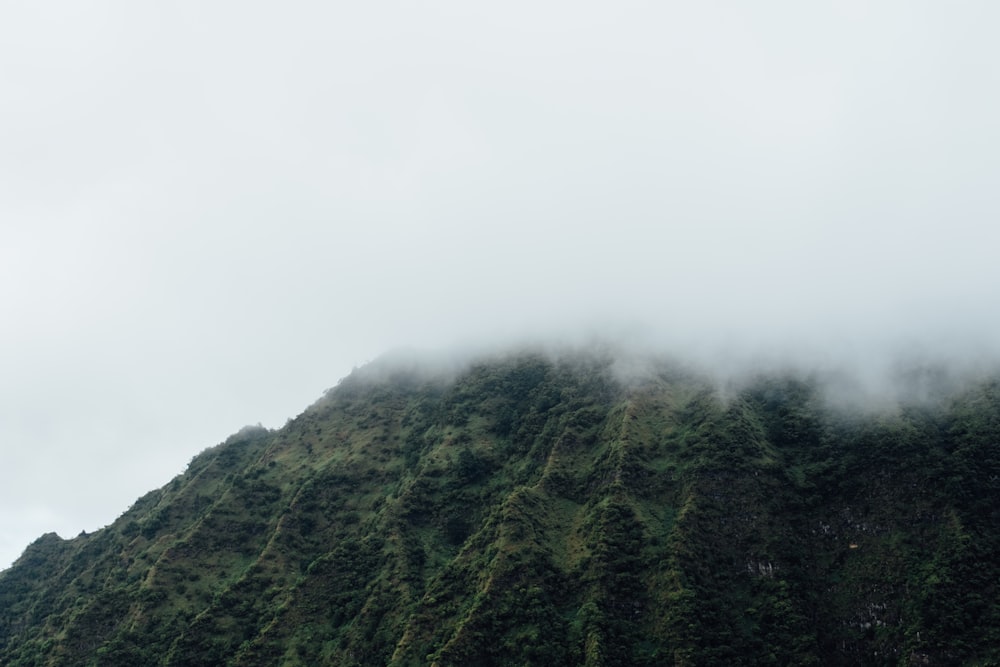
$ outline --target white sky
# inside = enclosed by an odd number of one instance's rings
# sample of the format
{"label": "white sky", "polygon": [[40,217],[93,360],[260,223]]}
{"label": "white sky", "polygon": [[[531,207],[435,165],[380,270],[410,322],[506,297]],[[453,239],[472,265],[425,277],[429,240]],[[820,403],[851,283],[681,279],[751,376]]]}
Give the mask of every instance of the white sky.
{"label": "white sky", "polygon": [[142,493],[168,482],[194,454],[251,422],[280,427],[356,366],[398,345],[446,348],[455,342],[577,330],[588,324],[639,327],[668,339],[812,344],[821,349],[864,350],[878,340],[990,347],[998,332],[1000,169],[1000,4],[989,2],[457,2],[7,1],[0,8],[0,568],[12,562],[32,539],[52,529],[67,537],[108,524]]}

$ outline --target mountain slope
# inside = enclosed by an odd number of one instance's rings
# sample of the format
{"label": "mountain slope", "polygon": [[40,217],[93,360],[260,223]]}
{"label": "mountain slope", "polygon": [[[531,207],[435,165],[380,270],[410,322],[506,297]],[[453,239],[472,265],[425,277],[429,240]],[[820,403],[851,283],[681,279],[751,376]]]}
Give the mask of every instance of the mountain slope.
{"label": "mountain slope", "polygon": [[1000,386],[984,382],[939,400],[868,413],[829,408],[816,382],[798,377],[763,377],[723,396],[705,379],[651,359],[642,372],[624,381],[612,356],[579,354],[555,357],[527,353],[481,360],[458,373],[428,372],[401,364],[377,363],[356,372],[281,430],[247,428],[199,456],[170,484],[139,499],[113,526],[69,540],[43,535],[0,580],[0,665],[415,665],[988,664],[1000,661],[1000,561]]}

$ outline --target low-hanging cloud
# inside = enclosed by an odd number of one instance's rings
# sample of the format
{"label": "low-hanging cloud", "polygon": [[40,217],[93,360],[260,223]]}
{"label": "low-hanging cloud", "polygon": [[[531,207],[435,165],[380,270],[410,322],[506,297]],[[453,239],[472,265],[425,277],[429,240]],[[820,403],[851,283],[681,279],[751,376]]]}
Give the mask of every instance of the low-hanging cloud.
{"label": "low-hanging cloud", "polygon": [[396,347],[444,348],[531,339],[570,340],[600,330],[721,366],[778,358],[870,372],[907,349],[970,366],[996,357],[997,215],[1000,91],[995,81],[997,7],[983,1],[945,9],[929,3],[618,4],[545,2],[475,7],[455,2],[347,7],[306,1],[289,5],[179,2],[157,8],[111,0],[82,7],[70,2],[6,4],[0,11],[0,221],[0,438],[8,464],[0,472],[2,516],[43,517],[0,528],[24,543],[50,529],[69,535],[107,523],[141,493],[168,480],[193,454],[248,423],[281,424],[356,366]]}

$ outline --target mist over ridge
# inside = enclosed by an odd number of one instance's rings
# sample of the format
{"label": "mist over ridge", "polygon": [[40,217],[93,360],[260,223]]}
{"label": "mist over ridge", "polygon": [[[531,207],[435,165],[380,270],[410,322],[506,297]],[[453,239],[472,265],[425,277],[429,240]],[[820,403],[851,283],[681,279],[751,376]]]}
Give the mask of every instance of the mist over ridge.
{"label": "mist over ridge", "polygon": [[474,366],[525,356],[537,356],[554,362],[604,358],[616,378],[627,387],[642,383],[667,368],[711,383],[722,397],[732,395],[755,381],[764,379],[795,378],[815,384],[831,406],[850,411],[869,412],[944,400],[978,382],[1000,378],[1000,347],[988,344],[985,336],[870,336],[865,339],[804,334],[783,340],[772,334],[740,337],[720,333],[698,336],[640,326],[615,327],[604,324],[529,335],[460,340],[449,347],[395,347],[353,371],[352,377],[387,382],[397,373],[453,378]]}
{"label": "mist over ridge", "polygon": [[113,0],[90,9],[70,0],[5,4],[0,11],[0,128],[6,149],[0,157],[0,448],[0,568],[40,533],[76,534],[109,524],[133,498],[165,483],[196,454],[249,422],[277,428],[354,368],[400,347],[442,351],[445,368],[454,349],[502,350],[532,339],[547,347],[582,346],[592,335],[616,342],[628,370],[650,354],[693,366],[724,388],[766,368],[825,377],[832,393],[867,407],[933,382],[899,380],[899,368],[928,363],[951,378],[973,378],[994,368],[1000,338],[998,189],[1000,85],[995,85],[1000,4],[976,0],[963,4],[764,1],[760,3],[472,3],[444,0],[419,5],[194,3],[185,1],[155,7]]}
{"label": "mist over ridge", "polygon": [[363,664],[399,667],[529,664],[628,667],[670,664],[774,664],[830,665],[987,664],[1000,658],[997,548],[1000,544],[1000,381],[919,356],[889,364],[880,385],[865,388],[842,366],[809,366],[809,356],[730,357],[711,367],[647,344],[589,337],[389,352],[359,367],[281,428],[246,427],[198,454],[167,484],[144,494],[108,527],[67,540],[50,533],[33,541],[13,568],[0,573],[0,662],[74,667],[98,656],[114,663],[186,667]]}

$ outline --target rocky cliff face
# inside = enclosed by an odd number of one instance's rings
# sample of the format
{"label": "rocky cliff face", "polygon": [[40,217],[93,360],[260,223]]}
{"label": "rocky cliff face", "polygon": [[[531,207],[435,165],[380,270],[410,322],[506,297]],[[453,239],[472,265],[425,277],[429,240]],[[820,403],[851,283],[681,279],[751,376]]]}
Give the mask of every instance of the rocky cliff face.
{"label": "rocky cliff face", "polygon": [[829,407],[815,381],[767,376],[721,395],[708,381],[657,361],[623,381],[610,357],[595,355],[544,356],[524,354],[485,360],[448,375],[377,364],[357,372],[280,430],[248,428],[195,458],[180,477],[141,498],[109,528],[69,540],[43,535],[0,580],[0,665],[426,665],[983,664],[1000,660],[1000,386],[983,382],[934,401],[860,413]]}

